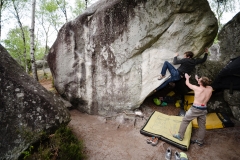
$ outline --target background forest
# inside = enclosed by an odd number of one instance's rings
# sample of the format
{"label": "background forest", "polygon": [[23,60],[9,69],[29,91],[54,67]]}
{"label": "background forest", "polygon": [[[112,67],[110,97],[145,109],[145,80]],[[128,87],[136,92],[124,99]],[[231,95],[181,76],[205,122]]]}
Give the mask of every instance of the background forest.
{"label": "background forest", "polygon": [[[35,61],[44,59],[45,55],[47,55],[49,49],[52,45],[57,36],[58,32],[64,23],[72,20],[83,12],[89,6],[98,0],[73,0],[69,1],[63,0],[0,0],[1,5],[0,8],[0,37],[1,43],[8,51],[11,55],[28,73],[32,72],[35,79],[37,79]],[[211,8],[217,17],[220,31],[222,26],[236,14],[240,9],[240,0],[208,0]]]}

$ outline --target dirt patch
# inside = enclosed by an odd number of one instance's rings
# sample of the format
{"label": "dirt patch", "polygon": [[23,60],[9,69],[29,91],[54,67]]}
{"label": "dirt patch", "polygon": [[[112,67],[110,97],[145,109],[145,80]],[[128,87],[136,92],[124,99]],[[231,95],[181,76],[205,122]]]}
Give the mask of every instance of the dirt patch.
{"label": "dirt patch", "polygon": [[[165,142],[160,140],[157,146],[152,146],[146,143],[147,137],[140,134],[140,130],[147,120],[139,117],[128,117],[123,114],[121,114],[114,119],[108,119],[103,117],[90,115],[82,113],[76,110],[70,110],[72,120],[69,124],[69,126],[77,137],[84,140],[85,146],[85,151],[89,158],[90,159],[104,159],[109,160],[116,159],[140,159],[144,160],[149,159],[156,159],[160,160],[164,159],[165,154],[167,147],[171,147],[172,151],[172,159],[174,159],[173,153],[181,150]],[[240,146],[240,127],[239,122],[237,122],[235,127],[211,130],[207,130],[205,140],[205,144],[202,148],[195,144],[191,144],[188,151],[185,151],[189,159],[196,160],[208,160],[213,159],[224,160],[228,159],[235,160],[239,159],[240,155],[238,151]],[[197,129],[193,129],[192,137],[196,137]],[[165,109],[174,109],[170,107],[165,107]]]}
{"label": "dirt patch", "polygon": [[48,90],[51,90],[53,87],[52,81],[51,80],[43,79],[44,80],[40,80],[40,84],[45,88]]}
{"label": "dirt patch", "polygon": [[49,68],[47,69],[45,69],[43,73],[43,70],[40,70],[36,73],[38,73],[39,83],[45,88],[49,91],[56,93],[56,91],[53,85],[53,80],[51,72]]}
{"label": "dirt patch", "polygon": [[[151,113],[155,110],[168,115],[177,115],[179,112],[179,108],[177,108],[171,103],[164,107],[155,106],[151,98],[166,95],[166,93],[158,93],[146,99],[140,108],[142,111],[144,116],[143,118],[133,115],[127,115],[124,113],[120,113],[113,117],[104,117],[82,113],[76,110],[70,110],[72,120],[69,124],[69,126],[77,137],[83,140],[85,145],[85,152],[90,160],[102,159],[109,160],[135,159],[142,160],[150,159],[155,160],[160,160],[164,159],[166,148],[171,147],[172,151],[172,159],[175,159],[174,154],[175,150],[181,152],[181,150],[165,142],[160,140],[157,146],[152,146],[146,143],[147,136],[140,134],[140,130],[147,120]],[[205,144],[202,148],[195,144],[191,144],[188,151],[185,152],[190,160],[210,160],[214,159],[221,160],[239,160],[240,154],[239,150],[240,146],[240,123],[232,118],[231,118],[235,125],[234,127],[220,129],[206,130]],[[193,128],[192,135],[193,139],[197,134],[197,129]],[[50,82],[41,84],[48,85]],[[44,86],[48,88],[50,87]]]}

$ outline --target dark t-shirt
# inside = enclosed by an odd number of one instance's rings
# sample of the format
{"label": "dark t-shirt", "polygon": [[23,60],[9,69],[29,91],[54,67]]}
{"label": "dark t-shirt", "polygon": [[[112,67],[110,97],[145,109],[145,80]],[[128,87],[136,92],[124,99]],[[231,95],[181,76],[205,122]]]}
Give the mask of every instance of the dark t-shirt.
{"label": "dark t-shirt", "polygon": [[174,65],[181,64],[178,69],[178,71],[182,74],[188,73],[189,75],[192,72],[195,66],[195,65],[205,62],[207,58],[208,54],[206,52],[204,56],[202,59],[197,58],[199,59],[188,58],[178,59],[176,55],[176,57],[174,57],[173,62]]}

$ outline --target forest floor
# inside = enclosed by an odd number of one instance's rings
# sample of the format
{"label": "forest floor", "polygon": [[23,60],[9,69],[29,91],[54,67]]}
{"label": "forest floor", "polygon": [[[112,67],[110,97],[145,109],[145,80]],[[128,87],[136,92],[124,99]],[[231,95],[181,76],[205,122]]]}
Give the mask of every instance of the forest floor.
{"label": "forest floor", "polygon": [[[240,154],[239,150],[240,146],[240,122],[231,117],[231,120],[235,123],[234,127],[207,130],[206,133],[204,146],[200,147],[195,144],[190,144],[188,151],[182,151],[178,148],[171,145],[163,141],[159,140],[159,143],[155,146],[146,143],[147,137],[139,133],[140,131],[153,111],[157,111],[169,115],[178,115],[180,109],[175,107],[175,105],[170,103],[167,106],[161,107],[155,105],[152,100],[155,97],[163,96],[167,93],[157,93],[146,98],[140,108],[143,114],[143,118],[135,115],[127,115],[124,113],[119,113],[118,115],[111,117],[105,117],[93,115],[89,115],[85,113],[82,113],[76,110],[70,110],[71,120],[68,126],[70,127],[77,138],[84,141],[85,148],[84,151],[88,157],[89,160],[98,160],[102,159],[107,160],[120,160],[124,159],[129,160],[164,160],[166,150],[169,146],[172,151],[172,159],[175,159],[174,154],[175,151],[181,152],[185,152],[190,160],[210,160],[214,159],[221,160],[239,160]],[[52,90],[53,88],[51,79],[43,79],[39,82],[48,90]],[[193,128],[192,134],[193,139],[197,134],[197,129]]]}

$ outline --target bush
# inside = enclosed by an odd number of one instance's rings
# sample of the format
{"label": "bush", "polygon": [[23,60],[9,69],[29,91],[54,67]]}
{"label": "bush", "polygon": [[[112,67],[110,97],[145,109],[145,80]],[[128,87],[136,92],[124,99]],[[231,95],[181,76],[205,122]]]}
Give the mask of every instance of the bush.
{"label": "bush", "polygon": [[39,143],[34,145],[34,148],[33,146],[29,147],[29,149],[23,152],[19,159],[20,160],[72,160],[79,160],[86,159],[86,155],[83,152],[84,146],[83,141],[77,139],[70,129],[66,126],[61,126],[55,133],[48,136],[45,134],[43,134],[41,139]]}

